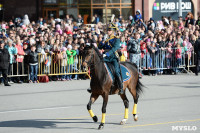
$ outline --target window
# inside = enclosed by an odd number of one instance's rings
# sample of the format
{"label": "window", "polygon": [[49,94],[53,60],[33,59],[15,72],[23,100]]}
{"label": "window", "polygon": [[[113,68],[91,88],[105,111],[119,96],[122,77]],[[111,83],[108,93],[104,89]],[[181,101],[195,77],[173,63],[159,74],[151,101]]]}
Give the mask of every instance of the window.
{"label": "window", "polygon": [[106,0],[93,0],[93,4],[98,4],[96,3],[101,4],[105,4],[106,2]]}
{"label": "window", "polygon": [[60,3],[66,4],[67,2],[67,0],[59,0],[59,4]]}
{"label": "window", "polygon": [[68,5],[77,4],[77,0],[67,0],[67,3]]}
{"label": "window", "polygon": [[44,0],[44,3],[47,4],[56,4],[57,2],[57,0]]}
{"label": "window", "polygon": [[120,0],[107,0],[107,3],[120,3]]}
{"label": "window", "polygon": [[122,0],[121,3],[131,3],[131,0]]}
{"label": "window", "polygon": [[128,20],[130,15],[132,14],[132,9],[130,8],[122,8],[121,11],[122,11],[122,15],[125,20]]}
{"label": "window", "polygon": [[79,4],[91,4],[91,0],[79,0]]}

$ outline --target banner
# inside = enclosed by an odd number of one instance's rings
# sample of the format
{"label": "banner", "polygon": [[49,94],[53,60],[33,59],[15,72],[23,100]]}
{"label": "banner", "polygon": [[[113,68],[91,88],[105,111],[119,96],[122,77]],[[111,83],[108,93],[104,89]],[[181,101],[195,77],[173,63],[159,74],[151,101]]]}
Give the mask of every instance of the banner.
{"label": "banner", "polygon": [[[161,17],[164,16],[172,16],[170,17],[174,20],[178,20],[179,12],[179,4],[178,0],[156,0],[153,5],[153,10],[152,8],[153,18],[155,20],[161,20]],[[192,14],[194,10],[193,3],[190,1],[192,0],[182,0],[181,7],[182,5],[182,17],[184,18],[187,14],[188,12],[192,12]]]}

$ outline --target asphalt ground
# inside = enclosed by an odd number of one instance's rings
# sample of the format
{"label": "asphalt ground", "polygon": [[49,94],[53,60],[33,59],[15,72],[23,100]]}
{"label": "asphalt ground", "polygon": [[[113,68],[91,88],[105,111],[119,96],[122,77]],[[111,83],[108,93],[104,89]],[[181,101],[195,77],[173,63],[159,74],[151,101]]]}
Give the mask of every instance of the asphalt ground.
{"label": "asphalt ground", "polygon": [[102,99],[100,96],[99,98],[92,107],[94,113],[98,116],[99,121],[95,124],[90,117],[86,108],[90,95],[86,90],[89,86],[90,80],[66,81],[48,82],[50,83],[28,84],[27,83],[21,84],[11,84],[11,87],[6,87],[0,84],[0,133],[72,133],[86,133],[104,132],[106,133],[119,132],[150,133],[160,133],[183,132],[193,132],[200,133],[200,77],[188,74],[182,74],[180,75],[145,76],[140,80],[145,86],[144,91],[140,96],[138,104],[138,116],[139,118],[137,122],[134,121],[131,113],[133,108],[133,98],[127,90],[127,96],[130,102],[129,113],[129,119],[125,125],[121,125],[119,124],[124,115],[124,106],[121,98],[117,95],[109,96],[109,101],[107,106],[106,123],[104,129],[100,131],[97,129],[101,120],[101,115]]}

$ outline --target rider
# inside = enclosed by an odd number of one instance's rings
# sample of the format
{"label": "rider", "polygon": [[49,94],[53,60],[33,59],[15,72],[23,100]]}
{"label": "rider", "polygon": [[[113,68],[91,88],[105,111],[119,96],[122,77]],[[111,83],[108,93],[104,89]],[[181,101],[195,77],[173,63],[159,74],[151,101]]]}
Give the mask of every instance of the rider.
{"label": "rider", "polygon": [[[109,37],[103,44],[99,45],[99,49],[103,49],[104,51],[103,58],[104,56],[104,61],[113,64],[114,68],[115,68],[115,72],[116,76],[115,76],[118,86],[120,90],[119,89],[119,94],[123,94],[124,93],[123,90],[123,83],[121,75],[120,65],[119,62],[119,58],[118,60],[119,56],[117,50],[120,49],[120,40],[116,35],[115,37],[115,32],[117,29],[117,28],[112,22],[108,28],[108,35]],[[90,92],[90,90],[87,91]]]}

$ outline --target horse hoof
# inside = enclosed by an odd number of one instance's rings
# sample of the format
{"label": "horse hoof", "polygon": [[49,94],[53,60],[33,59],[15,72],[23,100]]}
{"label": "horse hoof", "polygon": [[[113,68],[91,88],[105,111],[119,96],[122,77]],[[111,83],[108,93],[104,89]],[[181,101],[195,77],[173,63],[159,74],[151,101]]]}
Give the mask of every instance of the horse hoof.
{"label": "horse hoof", "polygon": [[98,130],[100,130],[104,128],[104,123],[101,123],[98,128]]}
{"label": "horse hoof", "polygon": [[134,115],[134,121],[138,121],[138,116],[136,115]]}
{"label": "horse hoof", "polygon": [[98,117],[96,115],[93,117],[93,121],[96,122],[98,121]]}
{"label": "horse hoof", "polygon": [[127,119],[123,119],[120,123],[120,125],[122,125],[126,124]]}

